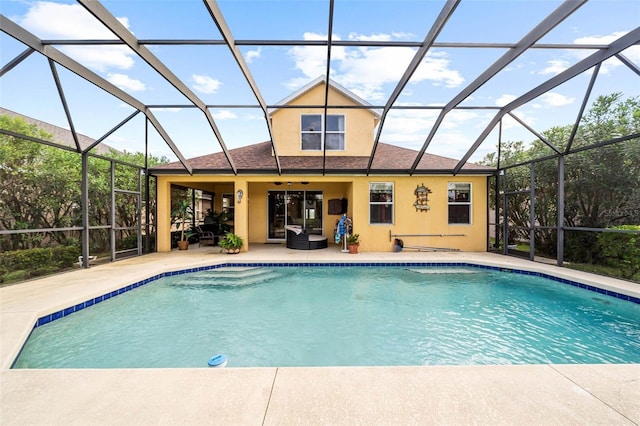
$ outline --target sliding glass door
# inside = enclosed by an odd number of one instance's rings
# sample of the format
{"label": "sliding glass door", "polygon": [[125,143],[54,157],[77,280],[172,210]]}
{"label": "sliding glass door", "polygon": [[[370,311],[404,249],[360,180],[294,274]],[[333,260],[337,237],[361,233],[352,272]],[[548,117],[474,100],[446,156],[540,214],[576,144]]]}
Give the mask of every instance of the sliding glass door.
{"label": "sliding glass door", "polygon": [[322,234],[322,226],[323,196],[322,191],[268,191],[268,239],[285,239],[285,225],[298,225],[306,229],[309,234]]}

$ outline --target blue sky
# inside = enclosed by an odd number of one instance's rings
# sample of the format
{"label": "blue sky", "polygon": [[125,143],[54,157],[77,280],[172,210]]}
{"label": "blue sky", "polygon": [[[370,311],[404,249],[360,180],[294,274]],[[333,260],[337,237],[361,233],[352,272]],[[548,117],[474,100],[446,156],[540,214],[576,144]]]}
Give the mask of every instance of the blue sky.
{"label": "blue sky", "polygon": [[[445,2],[432,0],[393,1],[335,0],[333,40],[422,41]],[[236,40],[281,39],[326,40],[329,2],[317,0],[277,1],[226,0],[217,2]],[[556,0],[509,0],[495,1],[463,0],[436,41],[446,42],[516,43],[562,3]],[[250,89],[226,46],[154,46],[147,47],[207,104],[258,105]],[[504,53],[505,49],[432,48],[395,104],[443,106]],[[120,0],[101,3],[139,39],[221,39],[202,1]],[[416,51],[406,47],[335,47],[332,51],[331,78],[373,105],[384,105]],[[126,46],[67,46],[58,48],[147,105],[186,105],[190,102]],[[326,48],[301,46],[245,46],[240,49],[267,104],[274,104],[326,71]],[[460,105],[498,107],[521,95],[590,54],[593,50],[530,49]],[[106,39],[115,37],[80,5],[71,1],[43,1],[1,0],[0,7],[2,14],[42,39]],[[541,39],[538,43],[607,44],[640,24],[640,2],[636,0],[591,0]],[[64,127],[68,126],[46,57],[34,54],[0,79],[1,106]],[[60,77],[77,131],[97,139],[133,112],[132,108],[59,66]],[[585,73],[518,109],[517,115],[538,132],[574,122],[591,76]],[[152,110],[186,158],[222,150],[201,112],[194,108],[159,108]],[[427,152],[460,159],[496,112],[488,110],[460,110],[449,113]],[[211,111],[228,149],[268,140],[268,135],[262,111],[257,108],[216,108]],[[422,147],[438,111],[398,110],[389,113],[380,141],[414,149]],[[598,95],[621,91],[625,97],[640,96],[640,77],[614,57],[603,64],[590,101]],[[144,150],[144,121],[141,114],[105,141],[116,148],[137,151]],[[505,120],[502,139],[530,141],[536,137],[514,121]],[[2,32],[0,39],[3,66],[26,48]],[[175,159],[173,154],[152,128],[149,134],[151,153]],[[477,160],[495,148],[498,133],[494,130],[472,158]],[[624,50],[623,54],[640,67],[640,45]]]}

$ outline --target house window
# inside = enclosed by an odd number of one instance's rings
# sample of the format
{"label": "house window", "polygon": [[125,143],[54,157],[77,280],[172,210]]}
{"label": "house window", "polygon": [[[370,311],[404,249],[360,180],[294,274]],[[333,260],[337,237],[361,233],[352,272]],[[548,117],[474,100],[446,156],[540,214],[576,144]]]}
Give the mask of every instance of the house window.
{"label": "house window", "polygon": [[[302,150],[323,150],[323,116],[320,114],[303,114],[301,117],[301,144]],[[326,132],[326,150],[345,150],[345,115],[327,115]]]}
{"label": "house window", "polygon": [[385,182],[373,182],[369,184],[370,200],[370,224],[393,224],[393,183]]}
{"label": "house window", "polygon": [[466,183],[450,182],[448,185],[448,224],[471,224],[471,183]]}

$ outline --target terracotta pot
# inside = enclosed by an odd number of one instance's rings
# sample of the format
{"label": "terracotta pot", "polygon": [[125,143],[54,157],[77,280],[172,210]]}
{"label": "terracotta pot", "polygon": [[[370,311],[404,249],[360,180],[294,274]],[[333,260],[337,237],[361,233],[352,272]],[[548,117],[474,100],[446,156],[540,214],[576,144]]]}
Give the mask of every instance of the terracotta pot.
{"label": "terracotta pot", "polygon": [[347,247],[349,251],[350,254],[357,254],[358,252],[358,245],[356,244],[348,244]]}
{"label": "terracotta pot", "polygon": [[183,240],[185,241],[178,241],[177,243],[179,251],[180,250],[188,250],[189,245],[189,241],[187,240]]}

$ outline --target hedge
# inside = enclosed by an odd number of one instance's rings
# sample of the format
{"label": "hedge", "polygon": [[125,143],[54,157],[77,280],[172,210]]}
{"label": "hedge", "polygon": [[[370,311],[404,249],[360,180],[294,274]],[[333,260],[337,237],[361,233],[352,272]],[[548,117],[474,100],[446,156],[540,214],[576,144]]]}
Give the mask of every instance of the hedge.
{"label": "hedge", "polygon": [[[630,233],[604,232],[599,234],[598,238],[606,264],[619,269],[623,277],[627,279],[631,278],[640,271],[640,234],[636,233]],[[610,229],[640,231],[640,225],[622,225],[609,228]]]}
{"label": "hedge", "polygon": [[59,246],[50,248],[37,248],[24,250],[10,251],[0,253],[0,283],[7,283],[44,275],[61,271],[72,267],[77,261],[80,251],[77,246]]}

